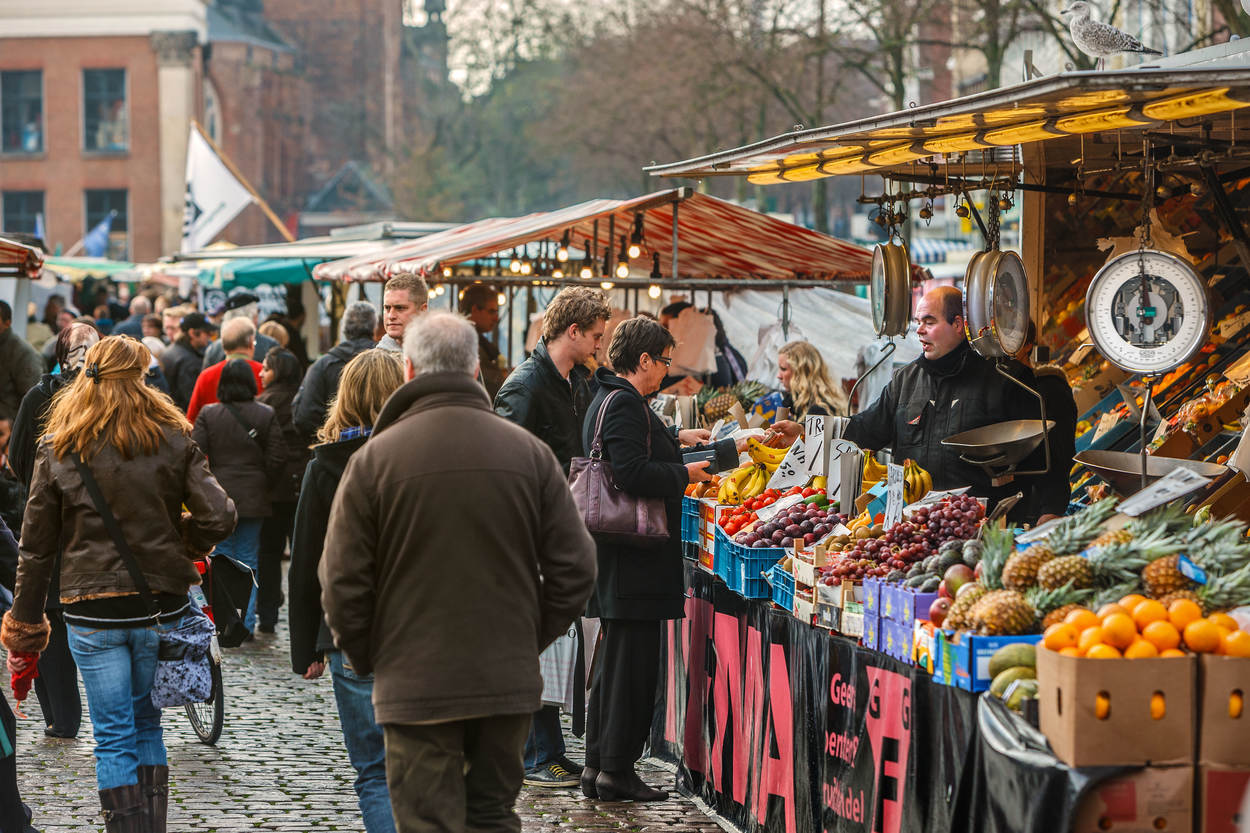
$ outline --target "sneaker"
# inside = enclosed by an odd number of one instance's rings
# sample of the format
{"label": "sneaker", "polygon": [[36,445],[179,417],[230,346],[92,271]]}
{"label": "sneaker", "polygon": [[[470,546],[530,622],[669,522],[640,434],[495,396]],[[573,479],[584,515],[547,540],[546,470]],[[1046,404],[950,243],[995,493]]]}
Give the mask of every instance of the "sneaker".
{"label": "sneaker", "polygon": [[568,758],[562,755],[556,759],[555,763],[557,763],[574,776],[580,779],[584,767],[573,762]]}
{"label": "sneaker", "polygon": [[523,783],[530,786],[554,788],[569,788],[579,786],[580,776],[572,773],[559,762],[553,762],[539,769],[529,771],[524,775]]}

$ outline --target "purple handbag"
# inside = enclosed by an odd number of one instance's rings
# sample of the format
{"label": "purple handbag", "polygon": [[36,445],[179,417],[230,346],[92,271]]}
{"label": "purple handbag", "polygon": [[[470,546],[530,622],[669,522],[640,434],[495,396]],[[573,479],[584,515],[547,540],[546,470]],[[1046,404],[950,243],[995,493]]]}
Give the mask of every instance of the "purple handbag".
{"label": "purple handbag", "polygon": [[[658,545],[670,537],[664,498],[635,496],[624,492],[614,481],[611,464],[602,459],[602,426],[609,404],[622,390],[609,393],[602,404],[596,421],[590,456],[572,458],[570,465],[570,488],[576,505],[589,531],[600,538],[635,545]],[[650,430],[648,426],[647,437],[647,456],[651,453]]]}

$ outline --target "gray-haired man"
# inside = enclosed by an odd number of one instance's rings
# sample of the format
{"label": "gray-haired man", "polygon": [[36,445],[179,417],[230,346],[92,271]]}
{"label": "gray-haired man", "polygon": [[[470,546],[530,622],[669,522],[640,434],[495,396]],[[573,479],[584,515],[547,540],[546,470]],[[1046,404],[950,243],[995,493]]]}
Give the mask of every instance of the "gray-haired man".
{"label": "gray-haired man", "polygon": [[302,385],[293,402],[293,421],[296,428],[310,440],[325,421],[330,401],[337,395],[340,376],[345,365],[358,354],[374,346],[373,336],[377,322],[377,311],[369,301],[357,301],[347,307],[341,325],[341,342],[332,348],[309,368]]}
{"label": "gray-haired man", "polygon": [[326,620],[337,644],[358,674],[374,673],[375,717],[385,732],[388,783],[397,830],[521,830],[513,807],[523,779],[522,748],[542,691],[537,654],[567,628],[589,598],[596,570],[595,547],[575,507],[561,467],[547,445],[523,429],[495,415],[479,382],[477,333],[467,320],[449,312],[419,314],[405,328],[403,344],[408,382],[390,397],[368,442],[351,458],[335,498],[319,571]]}

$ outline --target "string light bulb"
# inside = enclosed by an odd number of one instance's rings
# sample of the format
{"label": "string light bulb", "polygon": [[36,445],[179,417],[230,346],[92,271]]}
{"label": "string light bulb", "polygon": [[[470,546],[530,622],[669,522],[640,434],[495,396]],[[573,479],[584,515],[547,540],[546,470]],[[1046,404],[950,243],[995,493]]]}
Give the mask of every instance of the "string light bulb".
{"label": "string light bulb", "polygon": [[648,296],[652,299],[656,299],[660,298],[662,291],[660,286],[656,284],[651,284],[648,289]]}
{"label": "string light bulb", "polygon": [[497,296],[497,301],[499,306],[504,306],[507,302],[507,295],[503,292],[499,292]]}
{"label": "string light bulb", "polygon": [[617,265],[615,272],[618,278],[625,279],[629,277],[630,273],[630,267],[628,261],[622,260]]}
{"label": "string light bulb", "polygon": [[633,232],[632,232],[628,249],[628,255],[631,259],[640,257],[642,251],[643,235],[643,217],[642,213],[635,214]]}
{"label": "string light bulb", "polygon": [[533,268],[532,264],[528,261],[522,261],[520,265],[520,274],[525,275],[529,275],[533,272]]}
{"label": "string light bulb", "polygon": [[580,279],[588,280],[593,277],[593,270],[589,264],[584,264],[581,268],[579,273]]}
{"label": "string light bulb", "polygon": [[614,282],[607,280],[605,280],[600,283],[601,288],[604,290],[611,290],[614,286]]}
{"label": "string light bulb", "polygon": [[509,265],[509,270],[513,273],[518,275],[521,271],[521,261],[518,256],[517,250],[514,248]]}
{"label": "string light bulb", "polygon": [[444,278],[448,278],[452,277],[453,272],[451,266],[443,266],[442,273]]}
{"label": "string light bulb", "polygon": [[439,284],[435,286],[434,292],[436,296],[440,296],[444,295],[446,291],[446,287],[442,284]]}
{"label": "string light bulb", "polygon": [[[653,264],[650,276],[651,280],[661,280],[663,276],[660,267],[660,254],[656,251],[653,255]],[[656,295],[652,295],[651,297],[658,297],[658,292]]]}
{"label": "string light bulb", "polygon": [[568,248],[570,241],[570,232],[565,230],[556,253],[556,260],[563,264],[569,260],[569,252]]}
{"label": "string light bulb", "polygon": [[436,299],[437,294],[434,289],[430,289],[427,293],[430,300]]}
{"label": "string light bulb", "polygon": [[560,279],[564,278],[564,271],[559,267],[557,267],[552,270],[551,276],[556,279]]}

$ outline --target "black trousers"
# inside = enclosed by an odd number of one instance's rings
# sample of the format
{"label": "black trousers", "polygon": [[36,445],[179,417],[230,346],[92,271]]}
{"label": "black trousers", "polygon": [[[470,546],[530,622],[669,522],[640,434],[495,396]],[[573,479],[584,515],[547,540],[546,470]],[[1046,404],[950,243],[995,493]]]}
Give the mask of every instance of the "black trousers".
{"label": "black trousers", "polygon": [[27,818],[25,805],[21,801],[17,783],[16,746],[16,719],[4,694],[0,694],[0,833],[23,833],[27,828]]}
{"label": "black trousers", "polygon": [[283,602],[281,571],[281,561],[292,533],[296,506],[296,502],[273,502],[272,515],[264,519],[260,533],[258,561],[257,618],[260,624],[275,625]]}
{"label": "black trousers", "polygon": [[504,715],[429,725],[385,725],[386,768],[392,811],[398,833],[520,833],[521,822],[513,809],[523,780],[522,749],[529,729],[531,714]]}
{"label": "black trousers", "polygon": [[586,767],[613,772],[631,770],[640,757],[650,734],[658,680],[661,639],[661,622],[654,620],[616,620],[602,619],[602,637],[595,660],[589,700],[586,740]]}
{"label": "black trousers", "polygon": [[65,623],[60,608],[46,611],[51,628],[48,646],[39,658],[38,665],[39,676],[34,680],[34,687],[47,727],[60,737],[76,737],[81,724],[82,708],[78,684],[78,670],[69,648]]}

